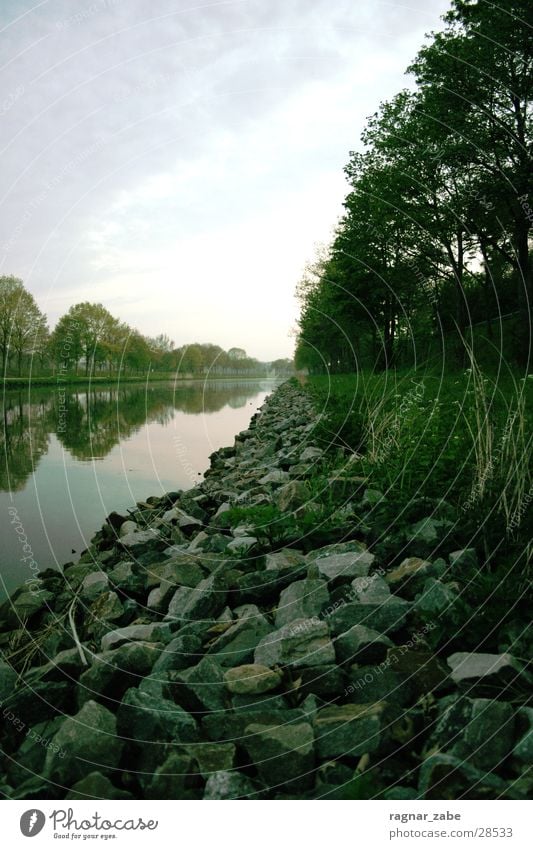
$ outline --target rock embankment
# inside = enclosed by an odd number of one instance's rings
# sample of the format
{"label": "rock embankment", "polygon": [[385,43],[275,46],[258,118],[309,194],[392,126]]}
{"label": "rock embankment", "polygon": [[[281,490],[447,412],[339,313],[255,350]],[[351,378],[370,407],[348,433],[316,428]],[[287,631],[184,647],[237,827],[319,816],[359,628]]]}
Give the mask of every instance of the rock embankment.
{"label": "rock embankment", "polygon": [[[445,522],[427,517],[416,523],[401,563],[367,544],[373,506],[381,497],[354,473],[350,457],[327,478],[329,459],[312,440],[317,417],[307,394],[290,381],[277,389],[232,447],[215,452],[204,482],[188,492],[169,493],[137,504],[128,517],[111,514],[77,564],[45,572],[29,586],[21,589],[0,609],[1,641],[0,689],[3,754],[0,792],[8,798],[197,799],[268,798],[522,798],[532,791],[527,771],[533,752],[533,711],[523,703],[530,679],[521,661],[508,654],[446,651],[447,634],[434,638],[438,621],[460,598],[461,570],[477,558],[474,549],[450,552],[446,558],[427,556]],[[323,523],[324,510],[336,500],[335,522]],[[328,480],[327,492],[315,486],[317,471]]]}

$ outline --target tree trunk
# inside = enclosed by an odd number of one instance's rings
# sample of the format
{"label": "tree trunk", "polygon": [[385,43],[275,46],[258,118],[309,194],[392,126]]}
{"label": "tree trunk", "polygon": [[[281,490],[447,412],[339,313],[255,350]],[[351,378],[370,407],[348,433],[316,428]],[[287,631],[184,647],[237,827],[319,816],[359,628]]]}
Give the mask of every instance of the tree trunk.
{"label": "tree trunk", "polygon": [[492,339],[491,309],[490,304],[490,290],[491,276],[487,251],[487,246],[484,239],[480,237],[480,247],[484,263],[484,297],[485,319],[488,339]]}
{"label": "tree trunk", "polygon": [[531,339],[533,312],[533,297],[531,263],[529,251],[529,222],[523,213],[521,219],[517,222],[516,231],[516,240],[519,271],[517,296],[519,316],[519,324],[516,342],[518,347],[517,352],[519,361],[528,367],[531,360]]}

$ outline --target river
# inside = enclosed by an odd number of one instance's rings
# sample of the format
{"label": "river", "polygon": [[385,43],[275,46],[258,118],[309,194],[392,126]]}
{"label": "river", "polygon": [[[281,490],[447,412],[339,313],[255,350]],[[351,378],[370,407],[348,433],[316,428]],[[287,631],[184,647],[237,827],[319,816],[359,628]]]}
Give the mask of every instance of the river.
{"label": "river", "polygon": [[83,387],[70,387],[63,398],[58,390],[42,387],[5,392],[3,408],[4,426],[0,434],[2,453],[0,468],[0,594],[4,596],[40,570],[76,560],[110,511],[122,512],[151,495],[190,488],[203,479],[210,454],[222,446],[232,444],[235,434],[246,428],[251,417],[277,383],[272,380],[219,380],[166,384]]}

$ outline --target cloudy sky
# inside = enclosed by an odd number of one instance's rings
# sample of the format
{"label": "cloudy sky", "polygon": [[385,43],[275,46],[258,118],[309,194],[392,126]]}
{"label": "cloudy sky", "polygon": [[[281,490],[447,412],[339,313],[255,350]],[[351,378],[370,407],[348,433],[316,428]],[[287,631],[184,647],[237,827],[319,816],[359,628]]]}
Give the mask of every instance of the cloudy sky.
{"label": "cloudy sky", "polygon": [[0,273],[21,277],[53,324],[72,304],[82,300],[101,301],[111,312],[151,336],[164,331],[178,344],[208,340],[226,348],[237,345],[263,360],[292,354],[294,341],[289,334],[298,314],[293,289],[318,243],[327,241],[341,212],[346,189],[342,169],[359,138],[366,116],[410,81],[403,72],[429,30],[440,27],[439,17],[450,4],[444,0],[225,0],[221,3],[191,0],[2,0],[0,7],[1,54],[0,97],[2,180],[0,190]]}

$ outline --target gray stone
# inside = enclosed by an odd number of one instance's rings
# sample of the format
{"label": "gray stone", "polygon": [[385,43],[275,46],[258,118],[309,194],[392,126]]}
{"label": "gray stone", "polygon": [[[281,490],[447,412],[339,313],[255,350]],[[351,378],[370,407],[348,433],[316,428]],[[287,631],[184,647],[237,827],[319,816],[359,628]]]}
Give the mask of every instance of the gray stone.
{"label": "gray stone", "polygon": [[78,684],[78,702],[80,706],[89,700],[110,700],[110,706],[114,708],[116,701],[120,701],[126,689],[139,683],[142,677],[149,674],[160,653],[160,648],[144,643],[128,643],[115,650],[103,653],[92,657],[92,665],[84,672],[80,676]]}
{"label": "gray stone", "polygon": [[236,747],[233,743],[223,742],[198,742],[189,747],[185,746],[185,750],[190,756],[196,767],[196,771],[206,780],[211,775],[230,770],[235,766]]}
{"label": "gray stone", "polygon": [[316,563],[320,575],[328,581],[340,580],[349,581],[357,577],[367,576],[370,568],[374,562],[375,556],[369,553],[361,542],[349,542],[327,546],[307,554],[307,564]]}
{"label": "gray stone", "polygon": [[97,571],[91,573],[84,578],[82,585],[81,597],[86,601],[93,601],[97,599],[99,595],[108,590],[109,586],[109,579],[106,573],[102,571]]}
{"label": "gray stone", "polygon": [[198,663],[202,656],[202,645],[200,639],[192,635],[186,635],[176,637],[172,640],[162,649],[160,654],[153,667],[153,671],[158,673],[173,670],[179,670],[187,668]]}
{"label": "gray stone", "polygon": [[455,684],[461,688],[477,695],[495,696],[496,692],[514,684],[530,684],[531,676],[525,671],[522,663],[507,653],[498,655],[482,653],[458,652],[448,657],[447,662],[452,669],[451,677]]}
{"label": "gray stone", "polygon": [[224,679],[229,692],[236,694],[250,695],[265,693],[277,688],[280,684],[282,680],[282,676],[280,672],[258,664],[247,664],[230,669],[224,675]]}
{"label": "gray stone", "polygon": [[323,456],[323,450],[317,447],[313,446],[308,446],[301,453],[299,458],[300,462],[307,462],[311,460],[315,460]]}
{"label": "gray stone", "polygon": [[317,744],[317,751],[320,758],[356,756],[375,751],[379,748],[382,735],[382,716],[386,705],[381,702],[373,704],[354,704],[333,706],[319,711],[314,722],[314,726]]}
{"label": "gray stone", "polygon": [[379,603],[383,601],[388,601],[391,595],[390,589],[387,583],[381,576],[375,574],[367,577],[359,577],[354,579],[351,583],[354,599],[362,603],[370,602],[371,603]]}
{"label": "gray stone", "polygon": [[453,569],[455,567],[478,568],[478,559],[476,551],[474,548],[469,548],[465,549],[459,550],[450,553],[449,558],[450,565]]}
{"label": "gray stone", "polygon": [[208,653],[215,656],[218,663],[223,667],[239,665],[253,660],[254,651],[262,638],[274,630],[266,618],[255,605],[245,605],[241,608],[237,608],[235,612],[240,611],[238,620],[228,628],[209,646]]}
{"label": "gray stone", "polygon": [[270,667],[278,665],[284,665],[297,667],[322,665],[335,662],[335,653],[326,623],[316,619],[299,619],[290,624],[286,625],[263,638],[256,648],[254,655],[254,662]]}
{"label": "gray stone", "polygon": [[186,786],[191,767],[191,759],[187,752],[171,752],[161,765],[157,766],[145,789],[145,798],[150,799],[176,800],[186,798]]}
{"label": "gray stone", "polygon": [[178,556],[174,551],[173,556],[159,564],[149,566],[146,571],[146,588],[151,589],[162,584],[179,587],[195,587],[204,579],[204,574],[200,564],[200,557],[196,554],[189,554],[185,552],[178,554]]}
{"label": "gray stone", "polygon": [[387,636],[363,625],[355,625],[347,631],[339,635],[335,641],[336,658],[339,663],[350,663],[369,664],[380,663],[385,659],[388,649],[394,645]]}
{"label": "gray stone", "polygon": [[301,509],[306,504],[310,497],[310,491],[308,486],[303,481],[293,480],[279,488],[275,497],[275,502],[279,510],[285,513],[292,513]]}
{"label": "gray stone", "polygon": [[349,673],[349,682],[345,691],[345,697],[354,703],[359,704],[365,703],[372,704],[381,700],[396,706],[402,706],[408,703],[411,697],[410,687],[404,683],[399,675],[384,664],[372,666],[353,666]]}
{"label": "gray stone", "polygon": [[306,667],[302,667],[298,669],[299,690],[304,694],[310,694],[321,697],[328,700],[344,695],[346,688],[346,684],[345,675],[342,669],[336,664],[327,664],[318,666]]}
{"label": "gray stone", "polygon": [[54,718],[37,724],[25,730],[26,734],[16,753],[16,757],[6,760],[5,769],[10,783],[17,787],[26,781],[32,775],[42,775],[47,751],[51,744],[54,736],[62,725],[63,716],[57,714]]}
{"label": "gray stone", "polygon": [[91,623],[92,633],[96,633],[107,627],[107,623],[119,620],[124,616],[124,608],[117,594],[112,591],[105,591],[97,597],[91,606],[88,612],[93,622]]}
{"label": "gray stone", "polygon": [[69,785],[81,779],[87,775],[88,766],[103,772],[118,767],[124,743],[117,734],[117,724],[114,715],[107,709],[93,701],[88,701],[76,715],[65,719],[53,739],[53,747],[48,749],[45,762],[44,776],[63,785]]}
{"label": "gray stone", "polygon": [[172,673],[173,691],[176,702],[188,710],[194,712],[215,711],[224,711],[228,706],[227,693],[221,667],[211,657],[205,657],[197,664],[187,669]]}
{"label": "gray stone", "polygon": [[169,624],[155,622],[150,624],[131,625],[108,632],[101,640],[101,648],[103,652],[118,648],[125,643],[140,641],[151,643],[161,642],[166,643],[170,641],[172,637],[171,628]]}
{"label": "gray stone", "polygon": [[408,584],[420,578],[425,579],[429,576],[432,566],[431,562],[418,557],[410,557],[403,560],[398,567],[395,568],[386,575],[385,579],[389,585],[395,588],[404,584]]}
{"label": "gray stone", "polygon": [[275,621],[277,629],[298,619],[308,619],[319,615],[323,608],[329,602],[329,594],[326,581],[320,580],[313,580],[305,579],[291,584],[282,591],[276,612]]}
{"label": "gray stone", "polygon": [[118,731],[124,740],[132,740],[141,745],[151,743],[159,745],[163,742],[195,742],[198,738],[198,731],[196,723],[192,716],[172,701],[143,692],[136,688],[131,688],[125,693],[117,713],[117,725]]}
{"label": "gray stone", "polygon": [[513,756],[524,763],[530,766],[533,762],[533,708],[523,707],[518,710],[517,718],[518,730],[521,735],[513,749]]}
{"label": "gray stone", "polygon": [[306,559],[302,553],[289,549],[283,549],[279,551],[268,553],[265,559],[265,566],[266,570],[279,570],[290,569],[305,571]]}
{"label": "gray stone", "polygon": [[120,539],[121,545],[126,548],[134,555],[138,554],[142,551],[161,546],[162,543],[160,531],[155,528],[145,530],[133,533],[129,533]]}
{"label": "gray stone", "polygon": [[107,777],[96,771],[91,772],[80,781],[74,784],[65,797],[66,799],[71,800],[97,799],[102,800],[130,800],[134,798],[129,792],[116,788]]}
{"label": "gray stone", "polygon": [[[267,695],[259,697],[234,697],[234,699],[248,699],[252,704],[247,708],[243,706],[241,710],[207,714],[202,719],[202,727],[207,737],[212,740],[234,742],[242,747],[242,742],[245,735],[245,728],[251,723],[258,723],[271,726],[289,727],[294,723],[306,722],[306,716],[303,710],[295,708],[281,708],[277,706],[277,698]],[[253,702],[252,699],[261,699],[261,702]]]}
{"label": "gray stone", "polygon": [[246,727],[242,743],[256,767],[259,775],[264,782],[272,788],[287,785],[291,790],[303,789],[312,786],[315,757],[313,728],[308,722],[285,726],[268,725],[253,723]]}
{"label": "gray stone", "polygon": [[410,538],[411,542],[429,551],[439,543],[453,527],[452,523],[447,520],[441,520],[430,517],[425,517],[411,527]]}
{"label": "gray stone", "polygon": [[419,793],[421,798],[438,800],[447,799],[493,799],[503,793],[506,788],[506,783],[495,775],[477,770],[467,762],[449,754],[437,753],[431,755],[424,760],[421,766],[419,776]]}
{"label": "gray stone", "polygon": [[128,561],[117,564],[109,573],[109,580],[112,588],[117,588],[127,594],[132,594],[137,595],[144,589],[144,579],[143,575],[138,573],[133,563]]}
{"label": "gray stone", "polygon": [[234,771],[221,771],[213,774],[207,779],[203,799],[208,800],[240,799],[255,795],[255,788],[251,781],[244,774]]}
{"label": "gray stone", "polygon": [[264,486],[269,485],[273,486],[278,485],[278,486],[290,480],[290,477],[288,473],[279,469],[275,469],[265,475],[259,479],[259,483]]}
{"label": "gray stone", "polygon": [[257,538],[253,536],[238,536],[231,541],[227,546],[228,551],[234,554],[246,555],[258,542]]}
{"label": "gray stone", "polygon": [[23,592],[14,599],[9,601],[9,609],[6,616],[8,627],[16,627],[21,624],[24,626],[26,622],[38,613],[48,608],[48,603],[54,599],[54,594],[43,589],[37,589],[34,591]]}
{"label": "gray stone", "polygon": [[457,594],[449,585],[431,577],[424,585],[423,592],[414,599],[414,609],[425,617],[437,617],[449,611],[454,606],[458,599]]}
{"label": "gray stone", "polygon": [[378,603],[368,602],[364,603],[350,602],[342,604],[330,613],[326,613],[326,619],[334,635],[340,635],[355,625],[361,624],[367,627],[371,625],[376,630],[386,633],[393,633],[401,628],[405,622],[410,609],[410,603],[394,596]]}
{"label": "gray stone", "polygon": [[218,576],[212,575],[201,581],[195,588],[181,587],[176,591],[170,603],[166,619],[183,621],[215,618],[225,606],[227,593],[222,582]]}
{"label": "gray stone", "polygon": [[129,534],[138,532],[140,529],[136,522],[130,520],[126,520],[121,524],[119,532],[119,536],[122,538]]}
{"label": "gray stone", "polygon": [[191,533],[203,527],[203,524],[201,520],[188,514],[183,510],[177,507],[174,507],[164,513],[162,518],[164,523],[176,523],[178,528],[185,533]]}
{"label": "gray stone", "polygon": [[472,703],[470,719],[464,731],[464,746],[457,747],[456,752],[460,752],[461,756],[466,757],[478,768],[492,770],[497,769],[509,754],[513,746],[514,718],[514,710],[511,704],[490,699],[475,699]]}

